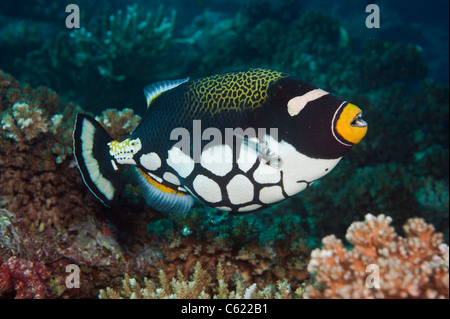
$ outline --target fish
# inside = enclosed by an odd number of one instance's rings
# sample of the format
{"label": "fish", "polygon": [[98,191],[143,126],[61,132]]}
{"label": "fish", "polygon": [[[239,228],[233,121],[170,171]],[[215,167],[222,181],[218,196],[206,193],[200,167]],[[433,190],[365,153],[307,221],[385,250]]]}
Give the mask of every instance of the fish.
{"label": "fish", "polygon": [[91,192],[107,207],[117,204],[121,190],[121,173],[125,167],[132,166],[146,203],[158,211],[177,214],[186,214],[197,200],[209,207],[235,214],[244,214],[264,209],[289,198],[304,190],[331,171],[348,151],[366,135],[368,124],[362,117],[362,109],[304,81],[285,73],[267,69],[255,68],[214,75],[194,80],[184,79],[158,82],[147,86],[144,90],[147,101],[147,111],[134,131],[124,141],[116,141],[93,117],[81,113],[77,114],[73,134],[73,152],[84,182]]}

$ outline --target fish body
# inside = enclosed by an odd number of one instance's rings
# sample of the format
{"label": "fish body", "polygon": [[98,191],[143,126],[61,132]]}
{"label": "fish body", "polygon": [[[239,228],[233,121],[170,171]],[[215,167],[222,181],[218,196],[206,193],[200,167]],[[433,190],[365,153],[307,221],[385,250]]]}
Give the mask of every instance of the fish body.
{"label": "fish body", "polygon": [[195,197],[208,206],[235,213],[244,213],[263,209],[297,194],[331,171],[348,151],[363,138],[367,130],[367,123],[361,119],[361,109],[305,82],[283,73],[262,69],[251,70],[232,72],[191,81],[187,79],[154,83],[145,88],[148,110],[141,122],[126,140],[120,142],[113,139],[98,122],[85,114],[78,114],[74,131],[74,154],[85,184],[107,206],[112,205],[118,196],[120,188],[120,172],[124,165],[134,165],[146,202],[157,210],[184,214],[190,209]]}

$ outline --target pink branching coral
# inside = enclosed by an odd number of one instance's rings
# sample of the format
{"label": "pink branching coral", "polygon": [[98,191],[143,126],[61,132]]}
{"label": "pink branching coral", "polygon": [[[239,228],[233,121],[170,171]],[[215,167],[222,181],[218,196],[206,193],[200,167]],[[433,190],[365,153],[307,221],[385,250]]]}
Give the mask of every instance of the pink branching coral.
{"label": "pink branching coral", "polygon": [[305,296],[311,298],[449,298],[449,279],[448,246],[442,243],[442,234],[436,233],[433,226],[427,224],[420,218],[409,219],[404,227],[405,237],[400,237],[390,225],[392,219],[383,215],[375,216],[367,214],[364,222],[354,222],[347,230],[346,238],[354,247],[350,250],[344,248],[343,243],[333,235],[328,236],[323,239],[324,248],[314,250],[311,255],[311,260],[308,266],[308,270],[315,274],[317,282],[314,287],[308,289]]}
{"label": "pink branching coral", "polygon": [[51,275],[47,268],[43,265],[20,258],[16,256],[12,256],[0,266],[0,293],[16,290],[16,299],[42,299],[46,297],[46,288],[44,281]]}

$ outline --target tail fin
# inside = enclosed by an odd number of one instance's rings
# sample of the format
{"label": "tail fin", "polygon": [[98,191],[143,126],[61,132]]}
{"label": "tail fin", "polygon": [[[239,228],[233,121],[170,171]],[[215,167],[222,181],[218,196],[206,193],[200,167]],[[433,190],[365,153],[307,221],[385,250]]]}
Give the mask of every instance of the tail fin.
{"label": "tail fin", "polygon": [[121,168],[109,151],[110,149],[108,144],[113,140],[103,127],[93,118],[84,114],[78,114],[76,120],[73,135],[73,145],[75,158],[85,184],[90,190],[105,206],[109,206],[113,204],[118,195],[120,187],[120,176]]}

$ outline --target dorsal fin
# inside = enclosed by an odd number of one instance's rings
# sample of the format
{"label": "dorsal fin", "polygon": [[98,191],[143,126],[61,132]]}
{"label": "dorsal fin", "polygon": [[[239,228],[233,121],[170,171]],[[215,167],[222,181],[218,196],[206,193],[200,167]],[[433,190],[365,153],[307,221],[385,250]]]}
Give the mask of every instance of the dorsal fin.
{"label": "dorsal fin", "polygon": [[183,79],[166,81],[162,81],[150,84],[144,88],[144,93],[146,97],[147,103],[147,108],[148,108],[151,102],[156,96],[165,91],[167,91],[176,87],[190,80],[188,76],[187,78]]}

